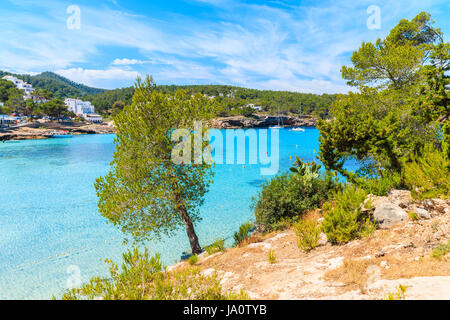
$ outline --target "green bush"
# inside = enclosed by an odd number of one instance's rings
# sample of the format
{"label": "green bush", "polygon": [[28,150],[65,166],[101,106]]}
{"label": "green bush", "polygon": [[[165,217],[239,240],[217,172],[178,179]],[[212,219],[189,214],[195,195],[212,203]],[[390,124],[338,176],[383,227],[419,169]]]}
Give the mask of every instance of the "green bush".
{"label": "green bush", "polygon": [[321,228],[319,224],[315,221],[311,220],[300,220],[298,223],[294,224],[294,230],[298,238],[297,243],[298,247],[304,251],[308,252],[318,246],[318,243],[321,232]]}
{"label": "green bush", "polygon": [[431,257],[441,260],[440,259],[450,253],[450,241],[446,244],[442,244],[432,250],[431,255]]}
{"label": "green bush", "polygon": [[249,222],[245,222],[247,223],[242,224],[237,232],[234,233],[234,241],[235,246],[239,245],[242,241],[246,239],[250,236],[251,230],[253,227],[251,223]]}
{"label": "green bush", "polygon": [[369,194],[373,194],[379,196],[386,196],[390,190],[395,189],[401,189],[403,186],[402,178],[400,174],[384,172],[384,176],[377,178],[370,178],[362,177],[356,178],[356,183],[359,187],[363,189]]}
{"label": "green bush", "polygon": [[407,212],[410,219],[414,221],[420,220],[419,219],[419,218],[416,212],[414,211],[409,211]]}
{"label": "green bush", "polygon": [[191,265],[193,265],[197,263],[199,258],[198,259],[198,255],[191,255],[188,260],[188,263]]}
{"label": "green bush", "polygon": [[374,223],[370,221],[370,216],[363,213],[362,208],[367,195],[366,191],[353,185],[348,185],[344,190],[336,193],[333,200],[325,204],[323,208],[325,212],[324,220],[322,224],[322,228],[329,241],[334,244],[342,244],[357,238],[363,237],[376,229]]}
{"label": "green bush", "polygon": [[268,262],[271,264],[275,264],[277,262],[276,257],[274,251],[275,250],[270,249],[268,253]]}
{"label": "green bush", "polygon": [[210,255],[215,253],[223,251],[225,248],[225,239],[217,239],[210,245],[205,247],[205,251]]}
{"label": "green bush", "polygon": [[404,177],[406,185],[410,188],[413,197],[421,199],[443,197],[448,198],[450,195],[450,174],[449,161],[444,153],[431,147],[426,147],[422,156],[415,156],[412,162],[406,163],[404,169]]}
{"label": "green bush", "polygon": [[[296,219],[300,215],[308,211],[320,207],[322,203],[326,201],[331,191],[336,189],[336,183],[330,175],[319,175],[317,167],[312,164],[304,164],[302,163],[291,169],[291,172],[283,173],[264,183],[261,191],[253,200],[252,206],[254,210],[257,224],[263,226],[266,231],[271,231],[277,228],[277,224],[284,219],[288,221]],[[306,171],[303,166],[307,166]]]}
{"label": "green bush", "polygon": [[444,156],[447,160],[447,169],[450,170],[450,121],[446,121],[442,129],[443,135],[442,148],[444,155]]}
{"label": "green bush", "polygon": [[188,268],[171,272],[166,271],[160,261],[159,254],[150,258],[147,250],[142,254],[136,249],[128,252],[123,255],[124,261],[120,269],[117,265],[108,260],[110,267],[110,275],[104,278],[96,277],[91,279],[89,283],[84,285],[80,288],[73,289],[66,292],[62,298],[66,300],[102,299],[109,300],[223,300],[248,299],[248,295],[242,291],[240,293],[224,292],[221,287],[220,282],[216,274],[209,276],[203,276],[198,268]]}

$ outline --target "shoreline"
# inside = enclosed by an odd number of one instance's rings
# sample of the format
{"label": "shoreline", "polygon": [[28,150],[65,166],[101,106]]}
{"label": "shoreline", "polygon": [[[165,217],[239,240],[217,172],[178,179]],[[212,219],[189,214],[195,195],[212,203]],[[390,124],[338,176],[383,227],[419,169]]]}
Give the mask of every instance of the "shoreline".
{"label": "shoreline", "polygon": [[[100,124],[93,124],[70,122],[42,122],[25,123],[16,127],[0,129],[0,142],[10,141],[35,140],[50,139],[49,133],[56,130],[61,131],[66,131],[71,135],[94,134],[113,134],[117,132],[112,121]],[[288,116],[283,116],[255,115],[250,117],[240,116],[231,116],[212,119],[210,124],[212,129],[239,129],[262,128],[267,128],[280,124],[283,128],[302,127],[316,127],[317,119],[311,116],[298,117]]]}
{"label": "shoreline", "polygon": [[34,122],[21,125],[11,128],[5,128],[0,130],[0,141],[8,141],[12,140],[16,141],[29,140],[36,140],[49,139],[51,138],[50,133],[53,131],[66,131],[71,135],[94,134],[111,134],[116,132],[112,122],[100,124],[93,124],[69,122]]}

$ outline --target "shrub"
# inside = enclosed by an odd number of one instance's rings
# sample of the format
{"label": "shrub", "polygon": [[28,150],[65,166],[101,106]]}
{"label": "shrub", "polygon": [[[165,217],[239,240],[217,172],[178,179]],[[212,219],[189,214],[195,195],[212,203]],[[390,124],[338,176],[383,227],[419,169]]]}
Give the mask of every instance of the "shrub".
{"label": "shrub", "polygon": [[315,221],[307,219],[309,220],[300,220],[298,223],[294,224],[294,230],[298,238],[297,243],[298,247],[304,251],[310,251],[316,247],[317,247],[321,231],[319,224]]}
{"label": "shrub", "polygon": [[215,253],[223,251],[225,248],[225,239],[217,239],[210,245],[205,247],[206,252],[210,255]]}
{"label": "shrub", "polygon": [[188,260],[188,263],[191,265],[193,265],[197,263],[199,258],[198,259],[198,255],[191,255]]}
{"label": "shrub", "polygon": [[385,296],[385,300],[404,300],[405,298],[405,294],[408,287],[403,285],[398,285],[397,292],[389,293]]}
{"label": "shrub", "polygon": [[426,147],[422,156],[415,156],[412,162],[406,163],[404,169],[404,174],[405,182],[410,189],[413,197],[421,199],[434,198],[442,196],[448,198],[450,195],[450,174],[449,161],[444,153],[430,147]]}
{"label": "shrub", "polygon": [[198,268],[188,268],[181,270],[170,272],[166,271],[160,261],[159,254],[150,258],[147,250],[142,254],[136,249],[123,254],[124,260],[120,270],[117,265],[108,260],[110,267],[110,275],[104,278],[96,277],[91,279],[89,283],[84,285],[80,288],[73,289],[66,292],[62,298],[65,300],[70,300],[93,299],[100,298],[107,300],[208,300],[248,299],[248,295],[242,291],[240,293],[224,292],[221,287],[220,282],[216,274],[209,276],[203,276]]}
{"label": "shrub", "polygon": [[410,219],[414,221],[417,221],[419,218],[416,212],[414,211],[409,211],[407,212]]}
{"label": "shrub", "polygon": [[269,250],[268,255],[268,261],[271,265],[272,264],[276,263],[276,257],[274,252],[271,248],[271,250]]}
{"label": "shrub", "polygon": [[450,253],[450,241],[446,244],[442,244],[436,248],[433,249],[431,253],[431,257],[441,260],[440,259]]}
{"label": "shrub", "polygon": [[395,189],[399,189],[403,188],[403,183],[401,175],[396,173],[390,173],[384,172],[384,176],[376,178],[359,177],[355,179],[355,183],[361,188],[365,190],[369,194],[373,194],[379,196],[386,196],[390,190]]}
{"label": "shrub", "polygon": [[370,274],[368,271],[371,263],[369,260],[365,259],[363,260],[345,259],[340,267],[330,270],[325,273],[325,279],[344,283],[345,284],[359,289],[362,293],[366,292],[367,288],[367,284],[369,280]]}
{"label": "shrub", "polygon": [[348,185],[344,190],[336,193],[332,202],[329,202],[324,205],[325,215],[322,227],[329,241],[334,244],[341,244],[366,235],[375,230],[375,225],[370,220],[370,215],[363,212],[362,207],[367,195],[365,191],[353,185]]}
{"label": "shrub", "polygon": [[291,172],[287,172],[279,175],[264,183],[262,190],[253,200],[252,206],[255,211],[256,222],[260,225],[267,231],[271,231],[280,227],[276,224],[284,219],[288,222],[293,221],[300,215],[306,212],[317,208],[328,199],[330,191],[336,189],[336,183],[330,175],[320,175],[315,171],[317,168],[311,164],[306,164],[307,169],[304,169],[304,164],[291,169]]}
{"label": "shrub", "polygon": [[245,222],[247,223],[242,224],[237,232],[234,233],[234,241],[235,246],[239,245],[243,240],[248,238],[250,235],[251,231],[253,227],[251,223],[249,222]]}

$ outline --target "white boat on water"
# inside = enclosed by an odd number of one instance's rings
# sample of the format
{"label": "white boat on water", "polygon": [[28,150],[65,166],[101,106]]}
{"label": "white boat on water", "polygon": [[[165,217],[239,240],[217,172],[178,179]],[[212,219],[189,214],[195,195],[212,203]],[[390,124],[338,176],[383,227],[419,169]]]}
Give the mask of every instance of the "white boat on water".
{"label": "white boat on water", "polygon": [[303,128],[299,127],[295,127],[290,130],[294,131],[303,132],[306,130]]}

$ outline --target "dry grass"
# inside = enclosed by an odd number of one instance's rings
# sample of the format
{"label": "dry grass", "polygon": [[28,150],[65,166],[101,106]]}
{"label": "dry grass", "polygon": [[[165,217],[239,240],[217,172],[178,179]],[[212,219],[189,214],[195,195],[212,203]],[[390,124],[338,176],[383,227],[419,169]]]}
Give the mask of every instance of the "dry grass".
{"label": "dry grass", "polygon": [[369,259],[350,259],[344,260],[343,265],[336,269],[325,272],[324,279],[328,281],[334,281],[341,282],[345,284],[344,292],[351,290],[360,289],[361,293],[365,293],[367,288],[368,281],[374,276],[384,279],[394,280],[397,279],[405,279],[417,277],[440,276],[450,276],[450,258],[445,258],[439,261],[430,257],[424,257],[417,260],[414,258],[405,256],[391,256]]}
{"label": "dry grass", "polygon": [[262,242],[265,239],[260,235],[253,235],[241,241],[241,243],[236,247],[245,247],[249,245],[249,244]]}
{"label": "dry grass", "polygon": [[374,263],[369,260],[356,260],[348,259],[343,261],[343,265],[339,268],[326,272],[323,279],[330,281],[335,281],[343,283],[350,288],[347,289],[353,290],[357,288],[363,293],[366,291],[367,283],[370,275],[367,271],[368,267]]}

